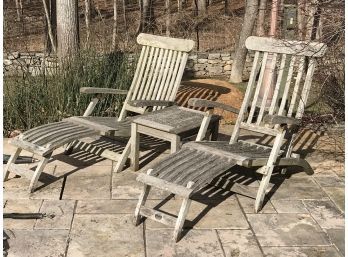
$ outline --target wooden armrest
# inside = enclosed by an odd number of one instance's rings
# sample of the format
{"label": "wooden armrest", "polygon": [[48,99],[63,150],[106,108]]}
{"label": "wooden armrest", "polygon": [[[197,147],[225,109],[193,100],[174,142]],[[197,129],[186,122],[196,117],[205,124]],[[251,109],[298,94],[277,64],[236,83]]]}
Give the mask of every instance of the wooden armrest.
{"label": "wooden armrest", "polygon": [[137,107],[142,107],[159,106],[166,106],[164,107],[172,106],[176,104],[174,101],[156,100],[135,100],[130,102],[131,105]]}
{"label": "wooden armrest", "polygon": [[123,90],[110,88],[106,88],[88,87],[83,87],[81,88],[80,89],[80,93],[93,94],[122,94],[124,95],[128,93],[128,91],[127,90]]}
{"label": "wooden armrest", "polygon": [[213,101],[203,99],[195,98],[190,98],[188,102],[189,105],[194,107],[198,107],[219,108],[233,113],[238,114],[239,112],[239,110],[231,106]]}
{"label": "wooden armrest", "polygon": [[283,116],[279,115],[268,115],[268,114],[264,116],[263,121],[267,124],[275,125],[278,124],[297,125],[299,125],[301,122],[301,120],[296,118]]}

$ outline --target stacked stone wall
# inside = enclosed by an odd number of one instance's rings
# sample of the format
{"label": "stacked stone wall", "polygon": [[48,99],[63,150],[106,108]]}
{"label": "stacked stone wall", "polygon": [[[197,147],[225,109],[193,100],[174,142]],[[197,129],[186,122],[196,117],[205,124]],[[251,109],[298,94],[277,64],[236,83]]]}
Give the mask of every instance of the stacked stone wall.
{"label": "stacked stone wall", "polygon": [[[206,53],[194,52],[189,55],[185,71],[185,77],[199,78],[218,77],[229,77],[231,70],[234,56],[234,52],[228,53]],[[41,74],[44,71],[49,74],[58,66],[56,56],[50,55],[45,55],[44,53],[36,52],[29,52],[25,53],[15,52],[5,53],[3,61],[4,67],[4,72],[5,76],[10,75],[17,75],[28,72],[33,75]],[[251,59],[248,55],[243,76],[247,76],[251,68]],[[130,61],[134,60],[133,56],[131,56]]]}

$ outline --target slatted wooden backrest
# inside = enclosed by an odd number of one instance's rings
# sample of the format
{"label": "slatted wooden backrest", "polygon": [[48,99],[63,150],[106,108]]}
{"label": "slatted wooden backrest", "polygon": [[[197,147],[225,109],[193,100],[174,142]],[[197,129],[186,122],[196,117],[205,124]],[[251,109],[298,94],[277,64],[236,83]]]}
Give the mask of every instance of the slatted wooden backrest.
{"label": "slatted wooden backrest", "polygon": [[[191,51],[194,45],[194,41],[190,40],[165,37],[141,33],[137,38],[138,44],[142,45],[142,49],[133,80],[128,94],[120,115],[119,120],[125,119],[128,110],[129,111],[143,114],[146,108],[132,106],[129,102],[136,100],[165,100],[174,101],[184,70],[189,52]],[[161,108],[162,107],[155,107],[154,110]]]}
{"label": "slatted wooden backrest", "polygon": [[[274,136],[278,134],[277,126],[273,127],[262,123],[263,118],[265,114],[278,115],[282,115],[290,117],[301,118],[303,114],[305,105],[307,101],[314,71],[316,64],[316,58],[323,56],[326,50],[326,45],[315,42],[291,41],[280,40],[272,38],[250,36],[246,41],[246,47],[250,50],[255,51],[254,59],[246,92],[241,108],[231,139],[231,143],[236,142],[241,128]],[[267,75],[270,79],[266,79]]]}

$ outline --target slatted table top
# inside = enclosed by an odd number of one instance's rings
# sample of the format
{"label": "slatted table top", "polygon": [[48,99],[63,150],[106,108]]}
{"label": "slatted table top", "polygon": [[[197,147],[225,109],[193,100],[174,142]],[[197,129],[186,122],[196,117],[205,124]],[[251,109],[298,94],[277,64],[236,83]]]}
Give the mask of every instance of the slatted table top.
{"label": "slatted table top", "polygon": [[[177,134],[193,129],[199,128],[201,124],[202,120],[204,116],[204,112],[194,110],[187,108],[176,106],[171,106],[158,111],[142,115],[134,119],[133,122],[137,124],[149,127],[154,128],[167,132]],[[217,115],[213,115],[211,121],[217,121],[221,118]]]}

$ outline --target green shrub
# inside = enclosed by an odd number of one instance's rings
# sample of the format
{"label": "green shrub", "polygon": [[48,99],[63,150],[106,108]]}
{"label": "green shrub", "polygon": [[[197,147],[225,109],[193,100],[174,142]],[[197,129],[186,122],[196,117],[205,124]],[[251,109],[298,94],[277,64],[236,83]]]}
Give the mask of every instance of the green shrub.
{"label": "green shrub", "polygon": [[[66,63],[51,69],[50,72],[41,72],[36,76],[32,76],[29,72],[25,71],[20,75],[16,76],[6,76],[4,79],[4,133],[7,137],[10,132],[17,129],[23,131],[46,123],[58,121],[64,118],[76,115],[82,115],[93,95],[79,94],[80,87],[105,87],[123,89],[128,89],[131,83],[134,71],[134,65],[128,61],[128,55],[118,52],[106,55],[101,55],[90,51],[81,53],[72,63]],[[106,116],[114,116],[118,114],[125,96],[112,95],[114,96],[108,96],[98,103],[93,115]]]}

